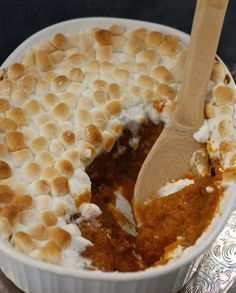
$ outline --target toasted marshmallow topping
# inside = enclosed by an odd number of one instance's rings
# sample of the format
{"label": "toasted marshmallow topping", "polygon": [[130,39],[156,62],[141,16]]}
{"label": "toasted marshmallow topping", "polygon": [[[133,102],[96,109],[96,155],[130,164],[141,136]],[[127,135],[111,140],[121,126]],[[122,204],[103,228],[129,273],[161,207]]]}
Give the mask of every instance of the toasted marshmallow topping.
{"label": "toasted marshmallow topping", "polygon": [[[11,236],[11,244],[18,250],[43,261],[81,268],[90,263],[79,255],[91,242],[82,237],[78,226],[72,223],[68,224],[71,216],[76,213],[80,215],[77,222],[97,217],[101,214],[99,207],[89,202],[91,197],[91,181],[84,170],[102,151],[110,152],[116,140],[122,132],[124,125],[133,119],[142,124],[148,118],[154,123],[167,122],[174,109],[181,80],[186,49],[177,37],[141,28],[130,32],[120,25],[113,25],[109,29],[99,28],[73,35],[56,34],[52,39],[39,44],[27,52],[20,62],[13,64],[1,71],[0,80],[0,236],[6,240]],[[210,157],[220,158],[224,172],[224,180],[230,181],[235,179],[236,157],[235,121],[233,105],[236,97],[230,77],[226,74],[224,65],[218,59],[214,64],[206,100],[205,113],[206,119],[203,126],[193,137],[201,143],[206,142]],[[188,179],[182,179],[176,182],[170,183],[160,189],[160,196],[166,196],[177,191],[194,182]],[[195,154],[192,160],[197,172],[204,175],[207,169],[202,163],[200,152]],[[134,138],[129,144],[134,147],[138,146],[139,140]],[[207,191],[211,193],[211,188],[207,186]]]}

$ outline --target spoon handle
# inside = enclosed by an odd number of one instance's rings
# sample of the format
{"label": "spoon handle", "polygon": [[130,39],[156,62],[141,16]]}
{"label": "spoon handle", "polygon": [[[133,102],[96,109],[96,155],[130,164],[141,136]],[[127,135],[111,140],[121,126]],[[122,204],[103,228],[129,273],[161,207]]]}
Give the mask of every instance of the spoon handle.
{"label": "spoon handle", "polygon": [[195,12],[191,35],[190,44],[184,69],[183,82],[178,97],[178,101],[172,123],[177,123],[186,128],[195,129],[199,129],[203,123],[204,115],[204,105],[205,101],[204,98],[206,93],[207,85],[209,81],[219,40],[224,18],[229,0],[198,0]]}

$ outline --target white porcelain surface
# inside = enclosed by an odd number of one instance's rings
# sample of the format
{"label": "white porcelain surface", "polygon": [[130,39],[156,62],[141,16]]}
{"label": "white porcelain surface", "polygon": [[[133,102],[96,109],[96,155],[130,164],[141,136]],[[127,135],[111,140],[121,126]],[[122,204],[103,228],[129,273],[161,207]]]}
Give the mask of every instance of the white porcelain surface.
{"label": "white porcelain surface", "polygon": [[[227,219],[232,209],[236,191],[235,190],[225,194],[221,202],[219,213],[207,230],[199,239],[194,247],[186,249],[183,255],[180,259],[175,260],[164,266],[156,268],[152,268],[142,272],[130,273],[106,273],[98,271],[77,271],[74,269],[66,269],[62,267],[37,261],[26,256],[14,250],[11,246],[6,243],[0,242],[0,265],[5,274],[20,288],[25,292],[34,293],[124,293],[169,293],[174,292],[175,283],[186,265],[203,252],[213,241],[219,233]],[[82,18],[63,22],[49,27],[35,34],[20,45],[6,60],[2,66],[4,67],[13,62],[19,61],[26,51],[34,45],[50,38],[57,32],[68,33],[83,31],[89,28],[98,26],[103,27],[107,27],[113,24],[122,24],[128,29],[133,29],[139,27],[145,27],[152,30],[158,30],[165,33],[174,34],[181,38],[184,43],[187,43],[189,38],[186,34],[175,29],[157,24],[133,20],[109,18]]]}

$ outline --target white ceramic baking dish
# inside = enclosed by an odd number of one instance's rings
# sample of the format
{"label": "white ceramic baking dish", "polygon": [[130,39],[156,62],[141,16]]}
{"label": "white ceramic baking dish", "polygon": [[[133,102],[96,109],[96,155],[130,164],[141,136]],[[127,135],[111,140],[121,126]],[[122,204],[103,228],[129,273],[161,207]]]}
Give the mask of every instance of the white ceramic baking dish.
{"label": "white ceramic baking dish", "polygon": [[[178,276],[187,264],[188,264],[203,252],[213,241],[218,235],[231,212],[236,194],[236,189],[233,185],[224,195],[221,201],[219,211],[211,224],[193,247],[186,249],[181,257],[168,263],[167,265],[149,269],[141,272],[127,273],[92,271],[86,271],[66,268],[38,261],[27,256],[17,251],[6,242],[0,241],[0,266],[3,271],[15,284],[25,292],[36,293],[135,293],[174,292],[175,284]],[[57,32],[68,33],[83,31],[92,27],[108,27],[113,24],[122,24],[128,29],[132,29],[140,27],[145,27],[149,29],[161,31],[165,33],[177,35],[186,45],[190,37],[187,34],[169,27],[157,24],[135,20],[112,18],[83,18],[62,22],[47,28],[35,34],[22,43],[6,60],[1,67],[5,67],[14,62],[19,61],[26,51],[36,44],[49,39]]]}

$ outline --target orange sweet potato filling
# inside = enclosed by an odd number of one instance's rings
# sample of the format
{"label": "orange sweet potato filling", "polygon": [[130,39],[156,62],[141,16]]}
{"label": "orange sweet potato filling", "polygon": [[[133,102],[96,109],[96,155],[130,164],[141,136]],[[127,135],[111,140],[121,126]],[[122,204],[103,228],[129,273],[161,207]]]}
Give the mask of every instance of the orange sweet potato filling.
{"label": "orange sweet potato filling", "polygon": [[[176,193],[166,197],[156,197],[141,210],[143,225],[137,229],[137,235],[133,236],[121,229],[128,221],[115,207],[115,192],[119,187],[131,205],[135,182],[141,166],[151,148],[163,129],[163,123],[156,125],[148,121],[138,128],[136,124],[132,126],[133,132],[126,127],[110,153],[101,153],[86,170],[92,180],[92,196],[91,201],[99,206],[103,213],[98,218],[82,222],[80,228],[84,237],[92,241],[94,245],[86,248],[82,255],[92,260],[92,265],[89,269],[98,268],[105,271],[119,271],[123,272],[143,270],[150,266],[165,263],[168,259],[168,251],[179,245],[187,247],[193,244],[210,223],[217,209],[223,190],[217,186],[217,181],[221,179],[221,175],[217,168],[212,165],[212,174],[203,178],[195,177],[195,184],[191,185]],[[137,148],[130,146],[129,142],[132,137],[139,137],[140,141]],[[214,190],[210,194],[206,190],[206,186],[213,186]],[[80,215],[73,215],[73,220]]]}

